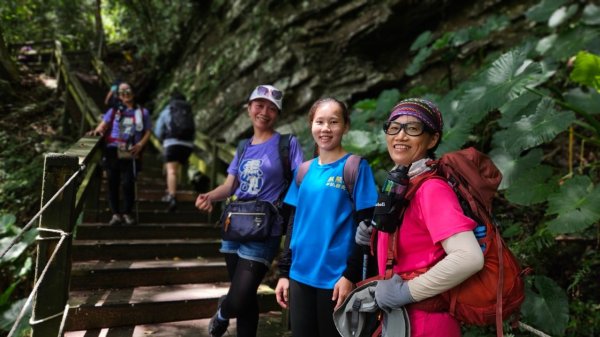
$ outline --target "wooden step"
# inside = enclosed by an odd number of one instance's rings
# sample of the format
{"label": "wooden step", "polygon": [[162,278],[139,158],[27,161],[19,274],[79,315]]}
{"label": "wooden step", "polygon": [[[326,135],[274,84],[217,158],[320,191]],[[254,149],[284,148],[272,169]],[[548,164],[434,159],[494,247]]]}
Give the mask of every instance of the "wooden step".
{"label": "wooden step", "polygon": [[[153,210],[138,210],[139,218],[139,224],[154,223],[198,223],[205,222],[208,215],[197,210],[187,211],[178,211],[171,213],[167,212],[164,208]],[[83,222],[103,222],[108,223],[112,217],[112,213],[107,209],[102,209],[100,210],[85,210],[83,217]],[[136,215],[135,205],[132,214],[135,218]]]}
{"label": "wooden step", "polygon": [[[65,330],[70,331],[134,325],[208,318],[212,316],[216,310],[219,297],[227,293],[228,283],[220,283],[216,284],[194,284],[128,288],[87,291],[71,291],[69,302],[70,307]],[[258,290],[260,312],[266,312],[279,309],[273,290],[267,286],[261,285]]]}
{"label": "wooden step", "polygon": [[[92,330],[87,330],[69,331],[64,334],[65,337],[82,337],[99,336],[122,337],[211,337],[208,333],[208,326],[210,319],[198,319],[194,320],[151,324],[147,324],[131,326],[124,326]],[[260,314],[257,335],[261,337],[279,337],[292,335],[287,330],[287,325],[282,323],[285,316],[279,311],[273,311]],[[232,319],[224,336],[237,336],[236,320]]]}
{"label": "wooden step", "polygon": [[[151,188],[145,186],[143,189],[141,188],[138,189],[138,196],[137,200],[140,201],[150,200],[152,201],[159,202],[166,193],[164,186],[156,186]],[[179,202],[195,202],[198,195],[196,191],[187,189],[177,191],[176,195]],[[98,200],[107,200],[107,191],[106,187],[101,187],[101,191],[98,196]]]}
{"label": "wooden step", "polygon": [[82,261],[73,263],[71,275],[71,290],[97,289],[108,288],[121,288],[141,286],[222,282],[228,279],[227,271],[223,257],[207,259],[179,259],[157,260],[136,260],[104,261]]}
{"label": "wooden step", "polygon": [[[160,200],[154,200],[140,199],[137,203],[138,211],[158,211],[167,212],[168,203]],[[191,212],[196,213],[200,212],[196,207],[193,201],[177,200],[177,207],[176,212]],[[104,198],[99,198],[97,206],[101,209],[108,211],[109,207],[108,201]]]}
{"label": "wooden step", "polygon": [[201,223],[197,224],[181,223],[155,223],[143,224],[132,226],[111,226],[106,223],[84,223],[77,226],[75,240],[108,240],[117,238],[122,240],[125,239],[198,239],[202,238],[206,239],[211,238],[216,239],[220,238],[220,227],[215,224],[211,224]]}
{"label": "wooden step", "polygon": [[195,239],[137,240],[126,239],[122,240],[73,240],[73,261],[98,260],[106,261],[113,260],[132,260],[155,259],[180,258],[206,258],[219,256],[220,239]]}

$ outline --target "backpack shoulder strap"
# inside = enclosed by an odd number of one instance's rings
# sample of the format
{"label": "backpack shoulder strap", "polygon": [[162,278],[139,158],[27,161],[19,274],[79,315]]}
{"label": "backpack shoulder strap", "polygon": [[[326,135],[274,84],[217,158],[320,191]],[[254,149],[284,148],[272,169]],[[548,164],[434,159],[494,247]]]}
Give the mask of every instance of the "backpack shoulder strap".
{"label": "backpack shoulder strap", "polygon": [[314,160],[314,158],[304,162],[298,166],[295,182],[299,187],[304,177],[308,171],[309,168],[311,164]]}
{"label": "backpack shoulder strap", "polygon": [[240,161],[243,157],[248,146],[250,139],[246,138],[239,141],[236,150],[236,152],[238,156],[238,167]]}
{"label": "backpack shoulder strap", "polygon": [[291,134],[281,134],[280,137],[278,146],[279,154],[282,166],[285,181],[287,186],[291,182],[292,178],[291,166],[290,153],[290,144],[292,136]]}
{"label": "backpack shoulder strap", "polygon": [[358,171],[362,157],[357,155],[351,154],[346,161],[344,165],[343,172],[343,177],[344,183],[349,194],[351,199],[353,199],[352,197],[357,175],[358,175]]}
{"label": "backpack shoulder strap", "polygon": [[[236,149],[236,153],[238,157],[238,168],[243,157],[250,142],[249,138],[245,139],[243,139],[239,141]],[[238,178],[236,177],[234,181],[230,195],[233,195],[237,187],[238,183]]]}

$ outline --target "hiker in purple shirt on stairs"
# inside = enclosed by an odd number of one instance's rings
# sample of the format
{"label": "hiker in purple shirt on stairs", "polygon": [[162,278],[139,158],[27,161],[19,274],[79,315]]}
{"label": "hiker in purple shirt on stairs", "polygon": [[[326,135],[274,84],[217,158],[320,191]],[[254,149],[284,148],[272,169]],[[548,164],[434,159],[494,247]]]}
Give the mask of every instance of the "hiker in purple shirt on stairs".
{"label": "hiker in purple shirt on stairs", "polygon": [[[249,96],[247,111],[253,127],[253,134],[242,153],[236,153],[227,170],[228,174],[224,183],[216,188],[197,197],[196,207],[203,211],[209,212],[213,210],[213,202],[221,201],[233,195],[238,200],[258,200],[271,202],[276,205],[280,204],[289,182],[285,179],[303,160],[302,150],[295,136],[289,137],[289,167],[285,168],[280,157],[279,142],[283,136],[274,130],[274,125],[282,111],[283,92],[271,85],[258,85]],[[257,290],[278,251],[287,220],[272,227],[270,235],[267,239],[260,241],[237,241],[223,240],[220,251],[224,254],[231,283],[228,293],[219,300],[219,308],[208,324],[209,334],[214,337],[220,337],[225,333],[231,318],[237,318],[237,337],[256,337],[259,314]]]}

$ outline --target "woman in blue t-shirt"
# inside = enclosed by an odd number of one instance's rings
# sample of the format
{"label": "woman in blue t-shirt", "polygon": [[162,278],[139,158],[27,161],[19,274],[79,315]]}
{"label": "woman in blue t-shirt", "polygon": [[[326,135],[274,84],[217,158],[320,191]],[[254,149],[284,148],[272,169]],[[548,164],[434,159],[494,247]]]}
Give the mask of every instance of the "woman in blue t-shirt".
{"label": "woman in blue t-shirt", "polygon": [[277,301],[284,308],[288,308],[288,291],[289,293],[292,336],[316,336],[326,337],[338,335],[332,317],[333,309],[341,305],[361,275],[361,249],[354,242],[354,235],[357,226],[354,219],[370,219],[377,199],[377,191],[372,172],[367,162],[361,159],[351,197],[344,181],[344,165],[350,154],[345,151],[341,144],[343,135],[350,129],[349,114],[345,104],[333,98],[325,98],[314,103],[309,112],[310,127],[319,155],[310,165],[300,185],[293,181],[283,202],[295,207],[293,226],[289,225],[284,253],[279,263],[281,274],[276,290]]}
{"label": "woman in blue t-shirt", "polygon": [[[200,210],[209,212],[213,209],[212,202],[224,200],[233,194],[240,200],[260,200],[275,203],[282,198],[287,187],[285,169],[295,169],[303,160],[301,148],[296,138],[292,136],[289,142],[289,168],[283,167],[279,151],[279,141],[282,136],[274,130],[274,124],[281,113],[283,92],[269,85],[258,85],[249,96],[248,113],[252,123],[254,132],[241,155],[237,153],[227,169],[228,175],[224,183],[213,190],[197,196],[196,205]],[[227,329],[230,318],[237,318],[237,336],[256,336],[259,315],[257,295],[257,289],[279,249],[283,229],[279,226],[273,226],[270,237],[263,241],[246,241],[242,242],[223,240],[220,251],[224,254],[231,283],[228,294],[220,299],[219,308],[209,323],[209,334],[214,337],[221,337]]]}

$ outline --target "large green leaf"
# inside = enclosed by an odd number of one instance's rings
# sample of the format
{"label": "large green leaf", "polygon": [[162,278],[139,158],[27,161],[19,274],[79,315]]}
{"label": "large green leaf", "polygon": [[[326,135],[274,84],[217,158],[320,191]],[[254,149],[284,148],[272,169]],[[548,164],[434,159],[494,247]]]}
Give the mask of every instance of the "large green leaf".
{"label": "large green leaf", "polygon": [[392,108],[399,102],[401,97],[400,92],[396,89],[385,90],[381,92],[377,100],[377,105],[375,111],[377,121],[378,120],[385,121],[390,113]]}
{"label": "large green leaf", "polygon": [[543,151],[540,149],[533,149],[525,155],[521,157],[516,156],[505,150],[500,148],[494,148],[489,154],[495,164],[501,172],[503,176],[503,178],[499,188],[501,190],[505,189],[511,186],[513,181],[518,178],[522,172],[526,172],[540,165],[543,155]]}
{"label": "large green leaf", "polygon": [[14,230],[19,228],[14,226],[16,219],[16,217],[12,214],[3,214],[1,215],[0,216],[0,235],[4,235],[8,233],[15,234],[16,234]]}
{"label": "large green leaf", "polygon": [[556,184],[548,183],[548,181],[553,174],[553,168],[546,165],[540,165],[519,174],[506,191],[505,196],[510,202],[521,205],[528,206],[546,201],[547,197],[556,189]]}
{"label": "large green leaf", "polygon": [[[1,313],[0,314],[0,331],[8,331],[11,329],[27,299],[20,299],[12,304],[9,309]],[[19,325],[16,330],[15,336],[23,336],[23,332],[28,329],[28,322],[31,315],[31,305],[27,309],[26,313],[21,320]]]}
{"label": "large green leaf", "polygon": [[567,0],[542,0],[540,3],[530,8],[526,13],[526,17],[530,20],[538,22],[544,22],[548,20],[554,12],[557,9],[567,2]]}
{"label": "large green leaf", "polygon": [[533,276],[533,286],[527,286],[525,300],[521,308],[524,322],[534,326],[546,333],[555,336],[563,336],[567,327],[569,319],[569,308],[567,294],[551,279],[546,276]]}
{"label": "large green leaf", "polygon": [[464,117],[475,123],[479,122],[490,111],[498,108],[508,101],[517,97],[524,91],[526,86],[533,85],[542,73],[540,65],[534,62],[526,61],[526,51],[523,49],[516,49],[504,54],[499,58],[493,62],[491,66],[465,94],[461,99],[461,104],[465,113]]}
{"label": "large green leaf", "polygon": [[597,6],[593,4],[587,4],[583,12],[582,20],[585,24],[592,25],[600,25],[600,7]]}
{"label": "large green leaf", "polygon": [[577,83],[589,86],[600,92],[600,57],[585,51],[580,51],[577,55],[575,61],[573,70],[569,77],[570,80]]}
{"label": "large green leaf", "polygon": [[429,47],[424,47],[419,49],[419,51],[415,57],[414,57],[409,65],[405,70],[405,74],[409,76],[412,76],[418,73],[427,59],[432,53],[433,49]]}
{"label": "large green leaf", "polygon": [[527,116],[535,112],[536,107],[542,99],[536,94],[530,92],[526,92],[515,99],[509,101],[498,109],[501,112],[502,116],[498,121],[499,125],[504,128],[508,128],[512,126],[515,122],[523,116]]}
{"label": "large green leaf", "polygon": [[524,116],[511,127],[496,133],[493,137],[493,142],[494,146],[504,148],[514,154],[518,154],[523,151],[550,141],[557,135],[567,129],[575,119],[574,113],[570,111],[559,111],[555,109],[554,104],[550,98],[544,98],[538,105],[535,113],[529,116]]}
{"label": "large green leaf", "polygon": [[600,30],[596,27],[583,26],[579,25],[560,34],[554,43],[553,48],[552,48],[546,52],[545,56],[551,59],[563,61],[577,54],[581,50],[593,50],[600,42]]}
{"label": "large green leaf", "polygon": [[557,217],[547,223],[548,229],[554,233],[572,233],[579,232],[598,222],[600,218],[600,185],[595,187],[588,176],[577,175],[571,179],[567,180],[560,188],[558,192],[549,195],[548,200],[548,207],[546,211],[546,215],[557,215]]}
{"label": "large green leaf", "polygon": [[574,4],[567,7],[565,6],[561,7],[554,12],[551,16],[548,21],[548,27],[555,28],[568,21],[572,16],[576,14],[579,8],[577,4]]}
{"label": "large green leaf", "polygon": [[585,92],[579,88],[574,88],[563,94],[566,101],[572,105],[586,112],[591,115],[600,114],[600,93],[592,90]]}
{"label": "large green leaf", "polygon": [[345,149],[353,153],[364,155],[370,154],[374,152],[379,152],[381,146],[380,139],[378,135],[384,132],[377,133],[359,130],[351,130],[343,137],[343,145]]}
{"label": "large green leaf", "polygon": [[433,35],[431,31],[427,30],[420,34],[410,47],[410,51],[412,52],[418,50],[427,46],[432,40]]}
{"label": "large green leaf", "polygon": [[468,141],[473,127],[471,123],[464,122],[466,123],[460,123],[450,127],[445,127],[444,130],[442,140],[436,152],[439,155],[462,148],[464,144]]}

